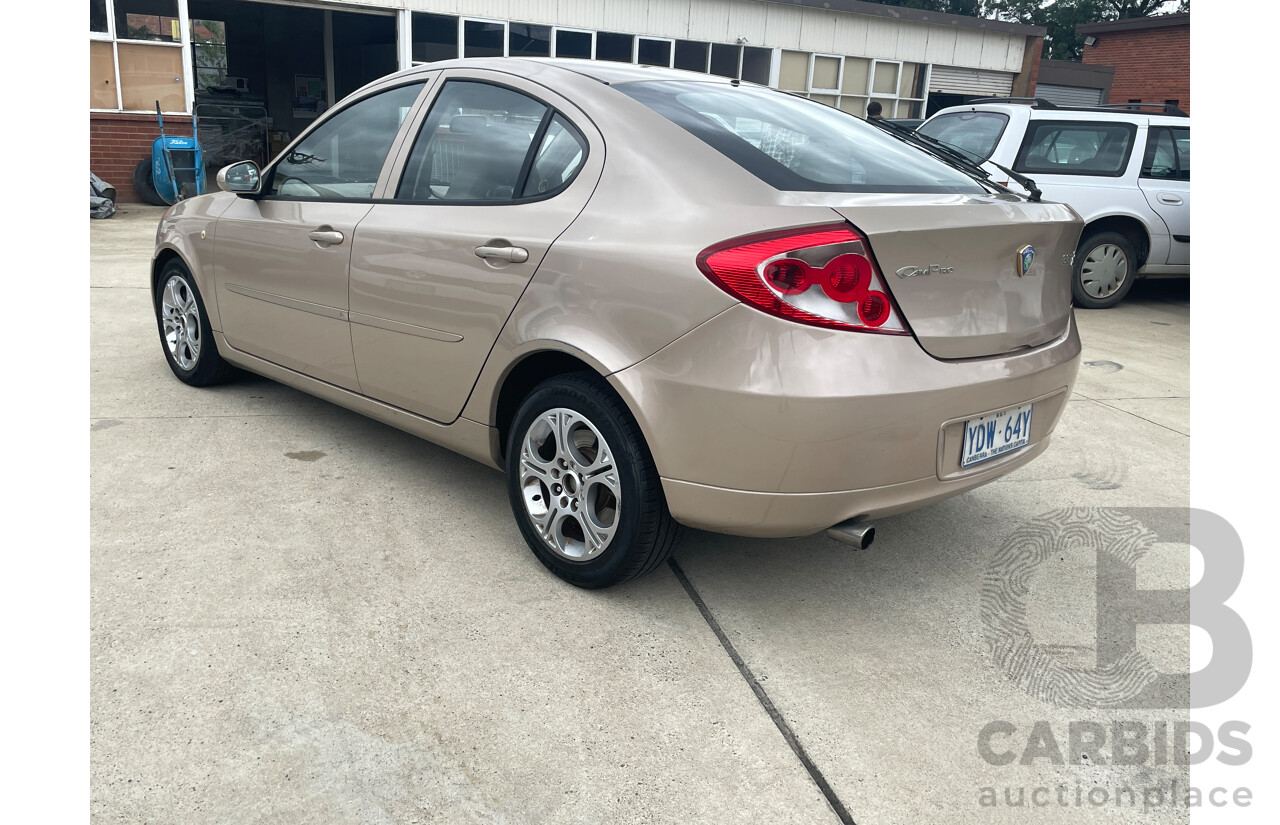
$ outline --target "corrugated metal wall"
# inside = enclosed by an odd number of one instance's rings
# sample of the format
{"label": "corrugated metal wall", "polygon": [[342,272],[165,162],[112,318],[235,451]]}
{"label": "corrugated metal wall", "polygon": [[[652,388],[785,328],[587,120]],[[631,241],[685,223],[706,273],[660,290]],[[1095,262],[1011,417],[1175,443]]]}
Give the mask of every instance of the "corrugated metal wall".
{"label": "corrugated metal wall", "polygon": [[749,0],[521,0],[404,0],[403,4],[373,0],[347,0],[363,6],[403,5],[411,10],[666,37],[732,43],[743,37],[748,45],[968,67],[1015,74],[1021,70],[1026,36],[940,26]]}

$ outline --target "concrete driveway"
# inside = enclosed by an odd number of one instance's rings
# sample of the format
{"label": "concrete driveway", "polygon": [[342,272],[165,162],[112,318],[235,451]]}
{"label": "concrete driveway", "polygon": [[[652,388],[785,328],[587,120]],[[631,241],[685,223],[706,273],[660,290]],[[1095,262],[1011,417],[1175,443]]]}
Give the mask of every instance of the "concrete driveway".
{"label": "concrete driveway", "polygon": [[[1110,743],[1086,759],[1024,754],[1035,722],[1043,720],[1064,752],[1072,722],[1185,721],[1186,709],[1113,711],[1058,707],[1019,685],[988,651],[983,575],[1013,531],[1058,508],[1185,507],[1189,504],[1189,291],[1186,281],[1140,283],[1119,309],[1078,313],[1086,358],[1055,442],[1045,456],[1005,479],[935,506],[879,522],[875,547],[857,554],[826,538],[751,540],[689,531],[672,567],[608,592],[581,592],[550,576],[525,547],[510,514],[499,472],[259,377],[204,391],[177,382],[162,357],[146,284],[158,208],[129,207],[112,219],[91,224],[91,807],[95,823],[832,823],[1157,821],[1187,821],[1186,809],[1118,794],[1091,805],[1089,789],[1187,782],[1185,765],[1112,765]],[[1053,552],[1033,581],[1026,618],[1038,638],[1088,662],[1095,646],[1095,562],[1089,553]],[[1174,545],[1139,568],[1141,587],[1186,584],[1187,551]],[[1139,636],[1151,660],[1186,664],[1186,629]],[[995,721],[1015,728],[988,740],[988,751],[1020,755],[1007,766],[982,756],[982,731]],[[1052,802],[1029,811],[1037,787],[1049,788]]]}

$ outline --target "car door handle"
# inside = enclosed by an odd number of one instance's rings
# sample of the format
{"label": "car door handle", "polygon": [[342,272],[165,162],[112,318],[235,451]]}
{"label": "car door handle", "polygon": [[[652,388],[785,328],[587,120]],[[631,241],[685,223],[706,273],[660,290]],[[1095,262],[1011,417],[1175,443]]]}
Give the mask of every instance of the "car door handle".
{"label": "car door handle", "polygon": [[1176,195],[1165,193],[1159,193],[1156,199],[1161,203],[1167,205],[1183,205],[1183,199]]}
{"label": "car door handle", "polygon": [[515,263],[521,263],[528,260],[529,254],[527,249],[514,246],[479,246],[473,251],[476,256],[486,259],[497,259]]}
{"label": "car door handle", "polygon": [[327,228],[322,227],[311,231],[308,237],[317,243],[326,245],[341,244],[344,240],[344,236],[342,232]]}

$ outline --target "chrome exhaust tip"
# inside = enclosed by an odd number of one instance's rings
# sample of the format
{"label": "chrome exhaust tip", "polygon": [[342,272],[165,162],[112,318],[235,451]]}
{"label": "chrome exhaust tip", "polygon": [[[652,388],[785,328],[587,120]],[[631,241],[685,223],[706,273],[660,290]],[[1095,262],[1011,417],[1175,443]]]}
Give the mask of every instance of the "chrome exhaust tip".
{"label": "chrome exhaust tip", "polygon": [[864,550],[870,547],[875,537],[875,526],[855,519],[851,519],[828,528],[825,532],[827,536],[842,543],[850,545],[856,550]]}

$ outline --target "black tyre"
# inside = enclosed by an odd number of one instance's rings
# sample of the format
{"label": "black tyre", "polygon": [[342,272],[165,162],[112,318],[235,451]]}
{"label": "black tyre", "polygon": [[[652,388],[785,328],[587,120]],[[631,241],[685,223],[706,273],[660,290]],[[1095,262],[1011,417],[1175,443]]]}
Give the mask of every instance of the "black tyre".
{"label": "black tyre", "polygon": [[513,514],[531,550],[548,569],[569,583],[585,588],[602,588],[637,578],[652,571],[667,558],[681,534],[681,527],[669,514],[656,468],[638,426],[620,398],[604,380],[589,372],[558,376],[535,387],[516,412],[507,442],[507,484]]}
{"label": "black tyre", "polygon": [[214,341],[206,310],[194,279],[181,261],[174,259],[165,266],[160,277],[154,300],[160,338],[167,362],[175,375],[189,385],[201,387],[223,382],[234,374],[234,369],[221,358]]}
{"label": "black tyre", "polygon": [[1101,309],[1115,306],[1126,296],[1132,287],[1138,266],[1137,258],[1133,244],[1126,236],[1116,232],[1105,231],[1089,234],[1082,239],[1076,254],[1073,273],[1073,295],[1076,306],[1092,309]]}
{"label": "black tyre", "polygon": [[159,194],[154,186],[150,158],[138,162],[133,174],[133,186],[135,191],[144,202],[152,205],[163,206],[169,205]]}

